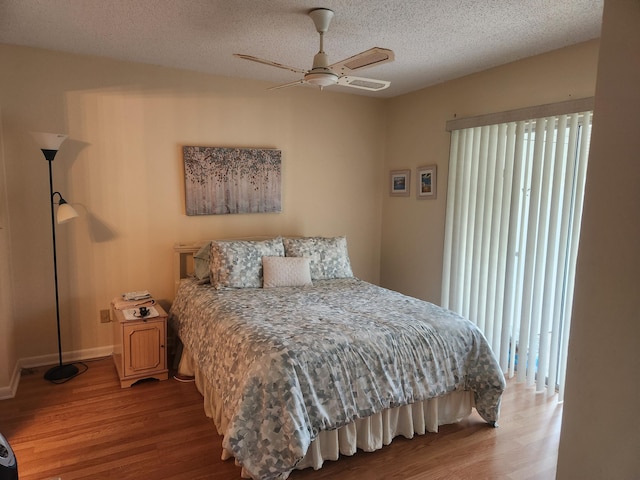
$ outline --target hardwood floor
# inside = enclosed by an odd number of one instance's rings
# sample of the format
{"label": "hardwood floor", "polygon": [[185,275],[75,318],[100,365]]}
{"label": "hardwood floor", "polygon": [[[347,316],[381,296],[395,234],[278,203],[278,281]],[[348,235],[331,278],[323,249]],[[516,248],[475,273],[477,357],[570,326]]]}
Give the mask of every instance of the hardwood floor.
{"label": "hardwood floor", "polygon": [[[24,372],[15,399],[0,401],[0,431],[9,441],[17,457],[20,480],[116,479],[120,480],[171,479],[240,479],[240,469],[231,461],[221,461],[221,438],[204,412],[202,398],[193,383],[182,383],[175,380],[144,382],[127,389],[120,388],[111,357],[86,363],[90,370],[65,384],[55,385],[43,380],[45,367]],[[521,384],[509,381],[504,395],[499,429],[491,428],[475,413],[461,424],[440,427],[440,433],[418,436],[411,440],[396,438],[391,445],[372,453],[359,452],[351,457],[343,457],[337,462],[326,462],[321,470],[294,471],[289,478],[293,480],[372,479],[434,480],[441,479],[554,479],[562,409],[554,398],[547,399]]]}

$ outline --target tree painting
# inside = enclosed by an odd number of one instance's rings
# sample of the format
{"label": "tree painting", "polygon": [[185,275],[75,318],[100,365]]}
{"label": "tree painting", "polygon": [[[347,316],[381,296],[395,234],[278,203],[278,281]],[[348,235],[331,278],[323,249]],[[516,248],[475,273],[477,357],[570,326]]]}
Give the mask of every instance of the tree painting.
{"label": "tree painting", "polygon": [[281,151],[273,149],[252,149],[184,146],[183,151],[185,175],[186,215],[211,215],[249,213],[272,213],[281,211]]}

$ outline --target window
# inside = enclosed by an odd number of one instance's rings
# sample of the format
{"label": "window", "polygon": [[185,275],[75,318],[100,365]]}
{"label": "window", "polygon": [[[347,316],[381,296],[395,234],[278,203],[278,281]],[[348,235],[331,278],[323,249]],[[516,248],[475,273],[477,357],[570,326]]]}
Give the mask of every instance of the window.
{"label": "window", "polygon": [[442,305],[474,321],[484,333],[499,359],[504,372],[553,395],[558,387],[562,399],[575,272],[591,126],[592,111],[574,113],[452,130],[443,270]]}

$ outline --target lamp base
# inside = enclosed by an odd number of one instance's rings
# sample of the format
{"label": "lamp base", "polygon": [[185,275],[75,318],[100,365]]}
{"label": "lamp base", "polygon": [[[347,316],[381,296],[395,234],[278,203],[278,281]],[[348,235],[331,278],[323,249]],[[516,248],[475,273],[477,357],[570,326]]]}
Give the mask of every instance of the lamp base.
{"label": "lamp base", "polygon": [[63,365],[58,365],[49,369],[44,376],[45,379],[54,382],[58,382],[61,380],[67,380],[72,378],[79,374],[79,369],[73,364],[65,364]]}

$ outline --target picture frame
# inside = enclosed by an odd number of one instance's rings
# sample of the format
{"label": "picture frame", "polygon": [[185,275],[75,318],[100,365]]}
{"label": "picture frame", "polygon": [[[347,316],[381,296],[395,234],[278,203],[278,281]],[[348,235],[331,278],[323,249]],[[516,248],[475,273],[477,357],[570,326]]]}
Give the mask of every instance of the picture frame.
{"label": "picture frame", "polygon": [[218,215],[256,213],[278,213],[282,212],[281,187],[281,151],[272,148],[211,147],[199,146],[183,146],[184,171],[185,175],[185,211],[188,216],[199,215]]}
{"label": "picture frame", "polygon": [[407,169],[401,170],[391,170],[389,178],[390,196],[410,196],[410,182],[411,170]]}
{"label": "picture frame", "polygon": [[416,194],[418,199],[437,199],[437,165],[426,165],[417,168],[417,185]]}

